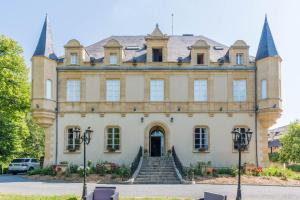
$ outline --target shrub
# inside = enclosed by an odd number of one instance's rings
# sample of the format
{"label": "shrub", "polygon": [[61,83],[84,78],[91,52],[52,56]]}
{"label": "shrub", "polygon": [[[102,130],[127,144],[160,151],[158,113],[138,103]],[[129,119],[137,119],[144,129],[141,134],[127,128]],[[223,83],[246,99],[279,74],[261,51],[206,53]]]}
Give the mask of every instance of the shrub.
{"label": "shrub", "polygon": [[264,176],[270,176],[281,177],[283,179],[287,179],[289,177],[294,177],[295,175],[296,174],[292,171],[288,169],[281,168],[276,166],[271,166],[271,167],[263,169],[262,173],[260,173]]}
{"label": "shrub", "polygon": [[130,168],[129,168],[124,165],[123,165],[116,170],[116,174],[122,178],[122,181],[124,178],[128,178],[130,175]]}
{"label": "shrub", "polygon": [[105,175],[106,171],[105,165],[102,163],[98,163],[96,164],[95,173],[100,175],[103,176]]}
{"label": "shrub", "polygon": [[56,175],[55,171],[53,171],[52,167],[44,167],[46,168],[35,169],[27,172],[28,175],[49,175],[53,176]]}
{"label": "shrub", "polygon": [[[85,167],[82,166],[78,167],[78,171],[79,175],[83,177],[84,175],[84,168]],[[88,177],[90,170],[90,168],[88,167],[86,167],[86,174]]]}
{"label": "shrub", "polygon": [[69,169],[70,173],[78,173],[78,167],[80,166],[72,164],[69,166]]}
{"label": "shrub", "polygon": [[279,153],[275,152],[276,153],[269,153],[269,160],[272,162],[279,162]]}
{"label": "shrub", "polygon": [[88,167],[90,167],[91,169],[92,165],[92,160],[88,160]]}
{"label": "shrub", "polygon": [[293,165],[289,165],[288,168],[289,169],[295,172],[300,172],[300,164],[291,164]]}
{"label": "shrub", "polygon": [[216,169],[216,173],[222,175],[229,175],[233,177],[235,177],[237,175],[238,171],[238,169],[234,167],[230,168],[220,168]]}

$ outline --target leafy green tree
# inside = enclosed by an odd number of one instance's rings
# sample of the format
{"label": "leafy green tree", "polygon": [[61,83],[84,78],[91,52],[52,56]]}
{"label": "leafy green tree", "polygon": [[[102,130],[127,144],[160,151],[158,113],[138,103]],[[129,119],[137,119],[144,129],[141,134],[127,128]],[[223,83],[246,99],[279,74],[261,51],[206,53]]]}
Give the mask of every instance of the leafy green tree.
{"label": "leafy green tree", "polygon": [[0,163],[7,163],[11,159],[24,151],[23,142],[29,135],[29,130],[26,121],[26,114],[29,110],[30,106],[30,94],[28,78],[28,72],[22,56],[23,49],[17,44],[17,42],[0,34]]}
{"label": "leafy green tree", "polygon": [[289,125],[288,133],[281,138],[280,141],[282,145],[282,147],[279,154],[279,157],[282,162],[287,162],[285,163],[292,162],[300,162],[300,124],[298,120]]}
{"label": "leafy green tree", "polygon": [[26,123],[29,130],[29,134],[27,136],[23,141],[22,146],[24,150],[20,155],[20,156],[25,157],[32,157],[40,159],[40,158],[44,156],[44,139],[45,141],[44,129],[37,125],[32,118],[31,113],[28,113],[26,119]]}

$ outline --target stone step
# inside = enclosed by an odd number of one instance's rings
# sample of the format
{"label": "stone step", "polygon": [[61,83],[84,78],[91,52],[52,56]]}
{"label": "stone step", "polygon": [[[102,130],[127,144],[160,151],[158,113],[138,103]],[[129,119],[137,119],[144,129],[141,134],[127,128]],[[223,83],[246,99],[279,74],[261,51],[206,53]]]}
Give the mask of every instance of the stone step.
{"label": "stone step", "polygon": [[173,163],[173,158],[171,157],[149,157],[144,159],[139,173],[134,182],[138,184],[180,184],[180,182],[175,171]]}

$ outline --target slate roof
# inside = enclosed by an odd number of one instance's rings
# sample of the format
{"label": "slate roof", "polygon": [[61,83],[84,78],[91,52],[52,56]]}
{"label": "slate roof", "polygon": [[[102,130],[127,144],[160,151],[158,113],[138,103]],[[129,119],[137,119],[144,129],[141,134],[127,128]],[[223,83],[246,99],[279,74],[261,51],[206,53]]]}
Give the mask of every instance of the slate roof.
{"label": "slate roof", "polygon": [[264,25],[263,28],[260,40],[256,57],[256,60],[259,60],[264,58],[269,57],[277,56],[278,54],[273,38],[268,22],[267,17],[265,17]]}
{"label": "slate roof", "polygon": [[38,43],[34,53],[33,56],[43,56],[56,60],[57,58],[57,57],[54,52],[53,45],[53,41],[51,29],[49,24],[49,20],[47,14],[43,25],[43,26]]}
{"label": "slate roof", "polygon": [[[224,57],[229,48],[225,45],[217,42],[201,35],[197,36],[180,36],[176,35],[174,36],[169,36],[168,47],[167,46],[168,52],[168,56],[167,60],[171,62],[177,62],[178,58],[182,56],[183,62],[190,62],[190,48],[196,41],[201,39],[204,40],[211,46],[210,51],[210,59],[212,62],[216,62]],[[104,56],[104,46],[108,40],[113,39],[117,40],[123,47],[124,53],[124,61],[132,61],[133,58],[136,58],[137,62],[146,62],[146,46],[145,35],[139,35],[137,36],[112,36],[100,41],[85,48],[90,57],[94,57],[97,59],[102,60]],[[137,50],[129,50],[125,48],[129,46],[137,46],[140,48]],[[214,47],[221,47],[221,50],[218,50]]]}

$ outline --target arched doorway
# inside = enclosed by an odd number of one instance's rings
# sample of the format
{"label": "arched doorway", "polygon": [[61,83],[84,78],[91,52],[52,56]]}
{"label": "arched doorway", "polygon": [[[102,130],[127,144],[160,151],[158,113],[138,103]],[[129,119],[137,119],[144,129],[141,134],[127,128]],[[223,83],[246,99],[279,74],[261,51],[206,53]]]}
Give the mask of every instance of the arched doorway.
{"label": "arched doorway", "polygon": [[151,157],[160,157],[164,155],[165,149],[165,132],[163,128],[159,126],[154,126],[154,127],[150,129],[149,136],[149,148],[150,152],[149,153]]}

